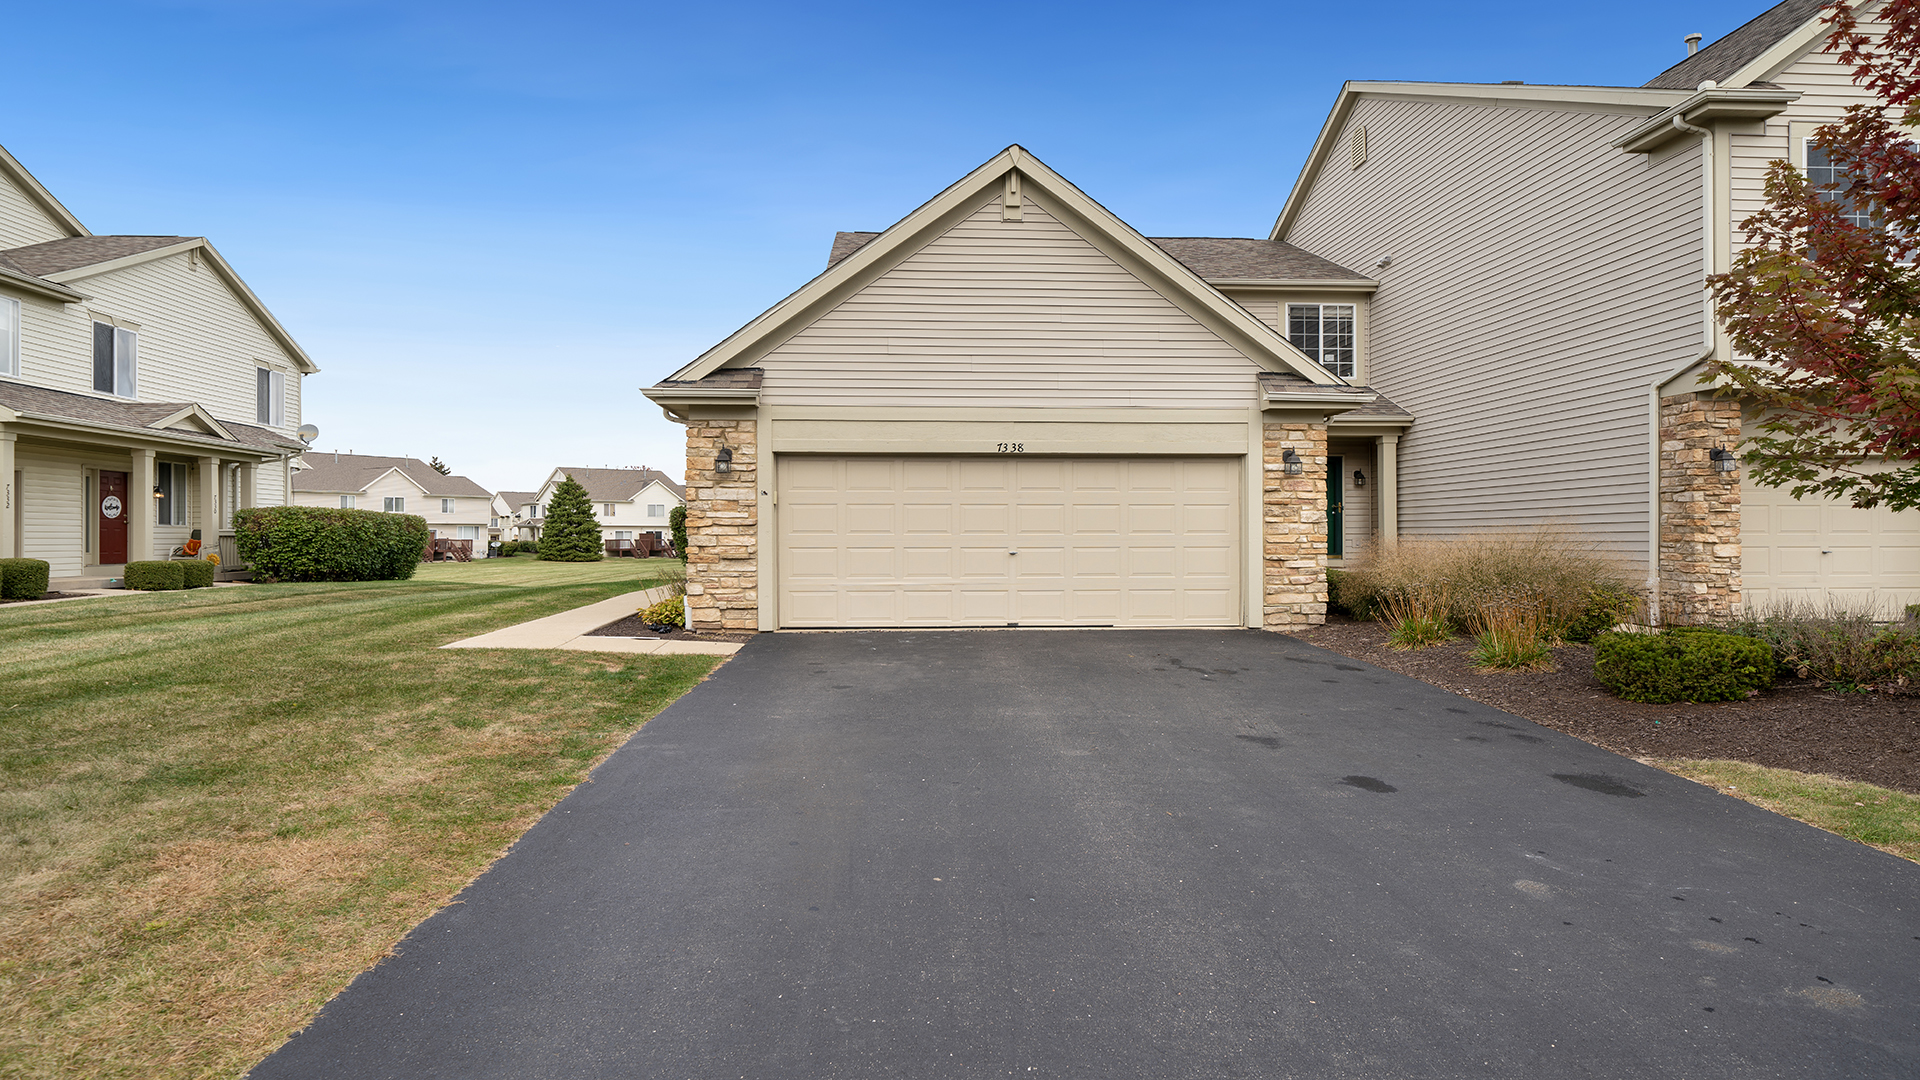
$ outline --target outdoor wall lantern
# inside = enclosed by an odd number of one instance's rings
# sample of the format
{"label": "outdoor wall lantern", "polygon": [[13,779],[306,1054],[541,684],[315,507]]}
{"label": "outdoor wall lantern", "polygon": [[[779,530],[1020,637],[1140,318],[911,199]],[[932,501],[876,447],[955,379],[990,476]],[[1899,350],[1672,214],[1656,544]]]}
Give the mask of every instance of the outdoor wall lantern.
{"label": "outdoor wall lantern", "polygon": [[715,469],[717,473],[726,474],[732,472],[732,450],[723,444],[718,450],[715,460]]}
{"label": "outdoor wall lantern", "polygon": [[157,500],[163,499],[167,496],[160,486],[153,487],[152,496]]}
{"label": "outdoor wall lantern", "polygon": [[1710,457],[1714,470],[1721,473],[1729,473],[1735,471],[1738,466],[1737,458],[1733,453],[1722,447],[1714,447],[1710,452]]}
{"label": "outdoor wall lantern", "polygon": [[1362,470],[1356,469],[1353,474],[1353,480],[1355,488],[1364,488],[1366,484],[1366,478]]}
{"label": "outdoor wall lantern", "polygon": [[1284,470],[1287,475],[1301,475],[1304,470],[1304,463],[1293,449],[1288,448],[1283,451],[1282,460]]}

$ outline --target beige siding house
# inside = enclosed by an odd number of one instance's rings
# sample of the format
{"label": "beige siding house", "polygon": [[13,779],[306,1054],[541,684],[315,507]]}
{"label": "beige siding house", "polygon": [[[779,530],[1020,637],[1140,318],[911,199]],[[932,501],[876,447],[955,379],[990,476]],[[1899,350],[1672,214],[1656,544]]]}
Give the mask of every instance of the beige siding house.
{"label": "beige siding house", "polygon": [[1705,274],[1725,270],[1741,237],[1738,223],[1759,207],[1766,165],[1781,158],[1806,167],[1806,137],[1849,105],[1871,100],[1825,52],[1820,0],[1787,0],[1638,88],[1357,82],[1345,85],[1270,236],[1368,271],[1379,282],[1367,314],[1369,381],[1419,417],[1401,447],[1398,530],[1406,534],[1447,535],[1494,527],[1555,523],[1599,541],[1642,569],[1664,619],[1689,622],[1796,596],[1884,607],[1920,599],[1920,516],[1791,498],[1710,466],[1712,450],[1737,450],[1742,410],[1698,381],[1702,360],[1731,355],[1703,287]]}
{"label": "beige siding house", "polygon": [[521,505],[529,510],[522,527],[533,534],[529,539],[537,539],[555,488],[569,476],[585,487],[605,541],[630,541],[643,533],[662,539],[671,539],[669,516],[674,507],[685,505],[685,488],[662,472],[644,467],[608,468],[556,467],[537,492],[529,493],[532,497]]}
{"label": "beige siding house", "polygon": [[414,514],[425,519],[433,538],[473,541],[472,553],[477,557],[485,555],[492,525],[494,496],[468,477],[442,474],[423,461],[406,457],[308,452],[292,476],[293,504]]}
{"label": "beige siding house", "polygon": [[198,528],[208,551],[231,550],[229,528],[234,509],[287,501],[289,461],[304,447],[293,437],[301,422],[301,382],[318,369],[204,237],[93,235],[10,155],[0,149],[0,336],[0,554],[48,560],[56,583],[115,580],[128,560],[163,558]]}
{"label": "beige siding house", "polygon": [[533,522],[538,516],[538,491],[500,491],[494,495],[493,509],[500,523],[500,539],[527,542],[537,540],[537,529]]}
{"label": "beige siding house", "polygon": [[[1368,278],[1284,243],[1253,239],[1172,238],[1149,241],[1019,146],[1008,148],[882,233],[837,236],[827,271],[646,394],[688,428],[689,615],[694,628],[917,626],[1185,626],[1294,628],[1324,618],[1331,437],[1366,453],[1340,468],[1391,475],[1396,439],[1412,418],[1363,384]],[[1312,311],[1316,334],[1289,341],[1290,301]],[[1357,516],[1368,525],[1392,519],[1391,484],[1375,484],[1385,506]]]}

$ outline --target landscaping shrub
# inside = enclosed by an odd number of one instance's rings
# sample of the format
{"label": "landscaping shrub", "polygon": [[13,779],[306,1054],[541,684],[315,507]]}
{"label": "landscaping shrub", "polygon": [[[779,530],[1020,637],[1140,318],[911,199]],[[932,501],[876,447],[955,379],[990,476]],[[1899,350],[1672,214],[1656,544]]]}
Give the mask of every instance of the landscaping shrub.
{"label": "landscaping shrub", "polygon": [[604,558],[602,532],[585,488],[568,475],[555,489],[546,514],[541,538],[538,545],[538,558],[548,561],[598,561]]}
{"label": "landscaping shrub", "polygon": [[214,582],[217,568],[215,563],[196,559],[194,560],[184,560],[177,563],[183,569],[183,586],[188,589],[208,587]]}
{"label": "landscaping shrub", "polygon": [[1727,625],[1726,632],[1767,643],[1782,673],[1823,682],[1844,690],[1910,690],[1920,686],[1920,623],[1908,620],[1887,624],[1877,623],[1871,615],[1835,605],[1820,610],[1806,604],[1790,603]]}
{"label": "landscaping shrub", "polygon": [[0,599],[15,600],[38,599],[48,591],[50,564],[43,560],[20,558],[0,559]]}
{"label": "landscaping shrub", "polygon": [[1436,585],[1414,583],[1392,588],[1377,599],[1380,616],[1390,626],[1389,643],[1393,648],[1405,651],[1441,644],[1451,637],[1451,628],[1447,613],[1450,597],[1445,583]]}
{"label": "landscaping shrub", "polygon": [[123,575],[123,584],[129,590],[152,591],[171,591],[185,588],[184,563],[169,561],[134,561],[126,563]]}
{"label": "landscaping shrub", "polygon": [[1531,588],[1510,588],[1481,594],[1469,618],[1469,629],[1477,636],[1472,658],[1479,667],[1506,670],[1532,670],[1550,666],[1552,653],[1546,639],[1550,618],[1545,597]]}
{"label": "landscaping shrub", "polygon": [[674,507],[669,513],[669,525],[676,555],[684,566],[687,560],[686,507],[683,505]]}
{"label": "landscaping shrub", "polygon": [[641,609],[639,616],[643,622],[650,626],[664,625],[682,627],[685,623],[683,597],[675,596]]}
{"label": "landscaping shrub", "polygon": [[431,534],[421,516],[324,507],[280,506],[243,509],[233,515],[239,557],[253,568],[256,581],[342,581],[403,580],[413,577]]}
{"label": "landscaping shrub", "polygon": [[1586,643],[1631,619],[1634,615],[1639,604],[1639,594],[1620,582],[1596,582],[1588,587],[1579,613],[1566,622],[1560,630],[1561,637],[1567,642]]}
{"label": "landscaping shrub", "polygon": [[[1570,638],[1576,627],[1608,619],[1608,605],[1622,602],[1595,598],[1633,595],[1626,571],[1613,557],[1556,528],[1537,529],[1482,533],[1447,539],[1402,538],[1395,546],[1382,548],[1361,564],[1347,568],[1336,587],[1336,601],[1359,617],[1384,616],[1383,600],[1389,594],[1417,583],[1444,584],[1447,597],[1444,616],[1450,626],[1468,628],[1482,599],[1512,589],[1527,589],[1544,597],[1548,621],[1547,638]],[[1603,610],[1589,610],[1598,603]]]}
{"label": "landscaping shrub", "polygon": [[1626,700],[1651,703],[1702,702],[1741,700],[1773,683],[1775,665],[1771,649],[1763,642],[1726,633],[1700,632],[1692,628],[1658,634],[1606,633],[1595,640],[1595,676],[1614,694]]}

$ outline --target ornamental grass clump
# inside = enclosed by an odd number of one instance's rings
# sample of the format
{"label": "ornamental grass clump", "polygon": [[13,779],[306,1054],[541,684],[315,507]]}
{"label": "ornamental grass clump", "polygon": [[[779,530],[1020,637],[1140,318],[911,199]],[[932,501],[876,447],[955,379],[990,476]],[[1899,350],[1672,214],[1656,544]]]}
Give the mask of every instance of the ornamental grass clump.
{"label": "ornamental grass clump", "polygon": [[1388,643],[1394,648],[1403,651],[1424,648],[1444,643],[1452,636],[1448,611],[1452,601],[1449,588],[1445,582],[1433,583],[1415,583],[1397,586],[1378,596],[1374,602],[1382,620],[1389,625]]}
{"label": "ornamental grass clump", "polygon": [[1819,608],[1809,602],[1790,600],[1726,625],[1727,632],[1765,642],[1772,650],[1782,674],[1807,679],[1844,691],[1911,692],[1920,687],[1920,622],[1910,616],[1894,622],[1879,622],[1871,612],[1852,609],[1837,600]]}
{"label": "ornamental grass clump", "polygon": [[1475,635],[1476,643],[1471,655],[1476,665],[1484,669],[1509,670],[1542,670],[1552,666],[1552,652],[1548,641],[1551,619],[1546,597],[1533,589],[1521,587],[1489,590],[1477,598],[1466,628]]}

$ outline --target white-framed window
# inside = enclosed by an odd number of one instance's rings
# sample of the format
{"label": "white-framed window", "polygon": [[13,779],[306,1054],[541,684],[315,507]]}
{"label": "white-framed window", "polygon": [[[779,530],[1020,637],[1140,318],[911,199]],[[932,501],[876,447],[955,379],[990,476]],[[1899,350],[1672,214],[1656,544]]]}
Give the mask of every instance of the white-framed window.
{"label": "white-framed window", "polygon": [[1293,344],[1331,373],[1344,378],[1354,377],[1356,372],[1355,353],[1355,304],[1301,304],[1289,303],[1287,307],[1287,337]]}
{"label": "white-framed window", "polygon": [[187,464],[181,463],[159,462],[156,468],[156,485],[157,493],[154,497],[156,508],[155,524],[177,526],[189,524],[190,483]]}
{"label": "white-framed window", "polygon": [[613,536],[614,540],[631,540],[633,535],[631,530],[615,530]]}
{"label": "white-framed window", "polygon": [[0,375],[19,376],[20,370],[21,305],[17,299],[0,297]]}
{"label": "white-framed window", "polygon": [[355,495],[351,494],[342,494],[340,497],[340,508],[345,509],[355,509]]}
{"label": "white-framed window", "polygon": [[603,503],[603,516],[612,517],[616,515],[616,507],[614,503]]}
{"label": "white-framed window", "polygon": [[500,519],[496,516],[490,517],[490,528],[500,528]]}
{"label": "white-framed window", "polygon": [[265,368],[256,368],[256,420],[260,425],[275,427],[285,427],[285,374],[281,371]]}
{"label": "white-framed window", "polygon": [[1832,162],[1825,150],[1808,139],[1803,142],[1802,153],[1803,169],[1808,179],[1824,200],[1841,205],[1843,218],[1856,227],[1869,228],[1873,225],[1871,209],[1848,198],[1846,194],[1848,179],[1845,170]]}
{"label": "white-framed window", "polygon": [[648,504],[647,509],[647,516],[650,518],[657,518],[666,516],[666,506],[663,504]]}
{"label": "white-framed window", "polygon": [[456,539],[471,540],[478,540],[478,526],[458,526],[457,529]]}
{"label": "white-framed window", "polygon": [[383,511],[393,513],[404,513],[404,497],[385,497],[383,500]]}
{"label": "white-framed window", "polygon": [[450,514],[454,513],[454,500],[450,498],[442,498],[440,501],[440,512],[444,514]]}
{"label": "white-framed window", "polygon": [[95,391],[130,398],[137,396],[137,373],[138,335],[135,330],[95,320],[93,324],[93,387]]}

